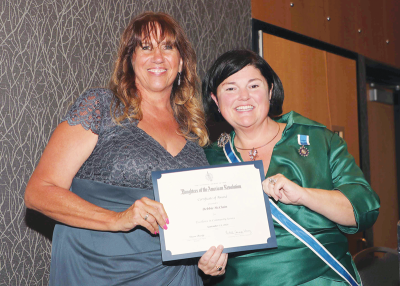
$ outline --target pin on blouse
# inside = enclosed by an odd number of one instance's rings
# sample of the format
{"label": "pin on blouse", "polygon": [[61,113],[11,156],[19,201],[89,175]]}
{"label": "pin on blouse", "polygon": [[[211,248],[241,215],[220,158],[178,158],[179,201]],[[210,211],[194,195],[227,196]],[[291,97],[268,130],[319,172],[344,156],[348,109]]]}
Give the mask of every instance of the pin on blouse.
{"label": "pin on blouse", "polygon": [[309,136],[308,135],[304,135],[298,134],[298,144],[301,145],[301,146],[298,151],[300,156],[305,157],[307,157],[309,154],[309,150],[304,146],[309,146],[310,144],[309,140]]}

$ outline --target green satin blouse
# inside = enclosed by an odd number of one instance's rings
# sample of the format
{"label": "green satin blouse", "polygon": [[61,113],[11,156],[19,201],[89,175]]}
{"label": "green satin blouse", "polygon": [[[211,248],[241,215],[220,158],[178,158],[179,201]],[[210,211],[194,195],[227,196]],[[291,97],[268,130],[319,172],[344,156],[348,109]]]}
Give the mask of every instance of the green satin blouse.
{"label": "green satin blouse", "polygon": [[[344,140],[321,124],[306,118],[292,111],[274,120],[278,122],[287,124],[282,134],[282,138],[274,147],[269,168],[266,177],[280,173],[290,180],[303,187],[331,190],[335,189],[339,190],[348,198],[352,205],[357,223],[357,227],[348,227],[337,224],[303,206],[288,205],[278,202],[278,206],[288,215],[312,234],[337,258],[359,282],[359,276],[349,253],[347,239],[343,233],[351,234],[370,228],[376,220],[379,212],[379,198],[366,181],[361,170],[356,164],[354,158],[348,153],[346,144]],[[274,221],[278,248],[239,255],[230,254],[225,275],[214,282],[224,285],[347,285],[341,277],[328,266],[315,254],[309,248]],[[205,149],[206,155],[210,165],[224,164],[228,163],[223,150],[215,143]],[[298,134],[309,136],[310,145],[306,146],[309,151],[309,155],[305,157],[300,156],[299,151]],[[241,158],[239,153],[234,146],[235,153]],[[232,141],[236,133],[231,132]]]}

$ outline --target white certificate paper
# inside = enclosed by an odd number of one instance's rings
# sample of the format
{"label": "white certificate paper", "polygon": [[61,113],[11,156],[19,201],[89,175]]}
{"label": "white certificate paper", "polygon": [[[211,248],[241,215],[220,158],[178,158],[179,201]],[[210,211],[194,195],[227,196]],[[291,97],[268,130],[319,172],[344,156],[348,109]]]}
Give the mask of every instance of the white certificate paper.
{"label": "white certificate paper", "polygon": [[224,253],[277,247],[268,198],[263,192],[261,183],[264,176],[262,161],[255,161],[188,169],[161,171],[152,172],[155,199],[163,204],[169,218],[168,230],[160,229],[160,238],[163,261],[168,261],[201,256],[212,246],[224,245]]}

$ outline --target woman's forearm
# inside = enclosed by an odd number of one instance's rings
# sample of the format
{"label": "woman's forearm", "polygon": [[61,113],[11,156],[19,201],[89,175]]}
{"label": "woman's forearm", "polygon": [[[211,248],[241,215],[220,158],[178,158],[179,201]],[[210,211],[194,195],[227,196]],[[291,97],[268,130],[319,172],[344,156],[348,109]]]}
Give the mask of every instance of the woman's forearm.
{"label": "woman's forearm", "polygon": [[66,189],[52,185],[41,180],[33,175],[27,186],[25,196],[25,203],[28,208],[38,211],[51,218],[62,223],[75,227],[106,231],[118,231],[115,228],[116,213],[97,206],[81,198],[72,192]]}
{"label": "woman's forearm", "polygon": [[27,207],[36,210],[53,219],[71,226],[95,230],[110,231],[129,231],[139,225],[145,227],[153,234],[158,232],[158,225],[165,227],[168,217],[161,203],[144,197],[136,201],[123,212],[115,212],[99,207],[81,198],[69,190],[74,177],[82,165],[91,154],[97,142],[98,136],[89,130],[85,130],[81,125],[71,126],[64,121],[55,130],[27,186],[25,194],[25,203]]}
{"label": "woman's forearm", "polygon": [[112,228],[115,212],[110,211],[89,203],[70,191],[69,188],[76,173],[92,152],[97,142],[98,136],[90,130],[85,130],[81,125],[71,126],[65,120],[55,129],[49,142],[45,149],[41,158],[27,185],[25,193],[25,203],[27,207],[40,212],[53,219],[66,224],[77,227],[99,230],[109,230]]}
{"label": "woman's forearm", "polygon": [[352,204],[350,202],[340,191],[336,190],[324,190],[320,189],[304,188],[304,194],[300,199],[299,203],[318,213],[323,215],[335,223],[340,224],[346,226],[356,226],[356,222]]}
{"label": "woman's forearm", "polygon": [[307,208],[324,216],[336,223],[346,226],[356,226],[356,222],[352,204],[350,202],[347,197],[337,190],[327,190],[311,188],[304,188],[289,180],[283,174],[278,174],[273,176],[272,176],[263,181],[263,188],[265,193],[278,201],[280,201],[285,204],[302,205],[306,206]]}

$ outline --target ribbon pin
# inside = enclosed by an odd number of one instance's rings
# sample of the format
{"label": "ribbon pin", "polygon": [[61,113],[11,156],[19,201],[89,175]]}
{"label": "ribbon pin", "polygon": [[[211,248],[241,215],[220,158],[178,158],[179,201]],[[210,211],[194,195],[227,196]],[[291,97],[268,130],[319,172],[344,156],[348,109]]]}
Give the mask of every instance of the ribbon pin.
{"label": "ribbon pin", "polygon": [[298,134],[298,144],[301,145],[301,146],[298,151],[299,153],[302,157],[307,157],[309,154],[309,150],[304,146],[308,146],[310,145],[309,140],[309,136],[307,135],[302,135]]}

